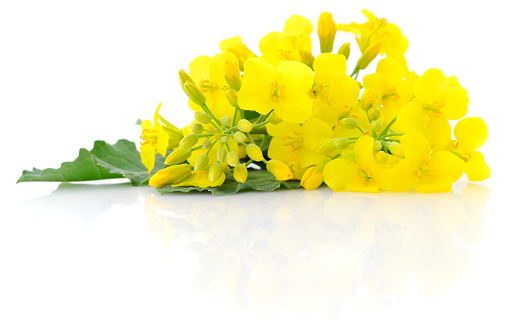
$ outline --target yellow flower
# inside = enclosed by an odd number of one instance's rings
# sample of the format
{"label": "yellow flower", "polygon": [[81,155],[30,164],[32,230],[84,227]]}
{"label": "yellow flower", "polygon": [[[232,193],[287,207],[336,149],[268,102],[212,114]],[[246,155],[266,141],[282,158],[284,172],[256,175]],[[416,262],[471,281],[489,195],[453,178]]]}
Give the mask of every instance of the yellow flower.
{"label": "yellow flower", "polygon": [[316,152],[316,149],[324,142],[332,137],[332,132],[331,128],[320,120],[313,119],[306,122],[302,125],[294,123],[283,122],[277,125],[267,124],[267,128],[268,134],[272,136],[268,151],[268,157],[279,160],[286,163],[290,166],[297,167],[295,170],[317,164],[323,160],[325,156]]}
{"label": "yellow flower", "polygon": [[451,152],[443,150],[432,153],[430,144],[426,138],[420,133],[409,133],[401,137],[401,142],[405,155],[405,159],[400,161],[397,165],[392,168],[385,170],[382,175],[383,179],[383,187],[385,190],[400,191],[408,191],[414,187],[417,192],[443,192],[450,191],[453,183],[457,181],[462,175],[464,168],[464,162]]}
{"label": "yellow flower", "polygon": [[142,162],[147,169],[149,174],[155,166],[155,156],[158,152],[161,156],[166,156],[166,152],[168,148],[169,140],[169,134],[165,131],[163,126],[158,121],[159,117],[158,113],[161,106],[160,102],[154,114],[154,124],[149,120],[144,120],[141,125],[142,127],[142,132],[140,146],[140,154]]}
{"label": "yellow flower", "polygon": [[245,64],[245,72],[241,89],[238,95],[238,101],[240,108],[247,110],[253,110],[264,115],[269,114],[273,109],[279,118],[285,121],[298,123],[305,122],[311,114],[312,106],[311,100],[307,93],[311,89],[313,82],[313,74],[311,69],[303,63],[291,61],[281,62],[276,69],[263,59],[257,58],[251,58]]}
{"label": "yellow flower", "polygon": [[242,43],[242,40],[240,36],[235,37],[223,40],[219,45],[221,52],[228,52],[232,53],[237,57],[239,65],[239,69],[243,72],[243,65],[248,59],[252,58],[257,57],[252,51],[250,51],[246,45]]}
{"label": "yellow flower", "polygon": [[408,46],[408,41],[397,25],[388,22],[384,18],[379,19],[372,13],[367,10],[363,10],[362,12],[368,20],[368,22],[360,24],[353,22],[350,24],[338,24],[337,29],[355,34],[361,52],[364,52],[370,45],[374,45],[377,43],[382,43],[382,47],[380,51],[381,56],[385,53],[388,57],[392,57],[397,59],[402,60]]}
{"label": "yellow flower", "polygon": [[344,190],[362,192],[380,192],[380,188],[382,181],[381,175],[386,166],[378,163],[373,156],[373,149],[374,139],[370,136],[366,135],[361,137],[356,141],[354,149],[355,151],[355,161],[338,158],[328,162],[324,169],[323,174],[325,183],[332,189],[339,192]]}
{"label": "yellow flower", "polygon": [[312,23],[307,19],[298,15],[293,15],[286,21],[283,32],[279,32],[275,31],[268,34],[261,39],[259,45],[263,58],[275,67],[282,62],[290,60],[302,62],[301,51],[311,52],[312,46],[310,36],[314,29]]}
{"label": "yellow flower", "polygon": [[324,181],[323,176],[323,169],[317,169],[317,167],[309,167],[304,173],[301,179],[301,186],[308,190],[313,190],[319,187],[323,182]]}
{"label": "yellow flower", "polygon": [[278,181],[283,181],[291,179],[293,175],[289,167],[283,162],[279,160],[273,159],[272,159],[266,162],[266,169],[274,175]]}
{"label": "yellow flower", "polygon": [[[223,75],[222,65],[226,62],[238,62],[236,56],[232,53],[226,52],[218,54],[211,58],[207,56],[200,56],[191,62],[189,68],[190,75],[200,89],[204,94],[206,98],[206,104],[218,120],[225,116],[232,116],[234,112],[234,107],[228,101],[225,95],[225,91],[229,88],[227,83]],[[189,103],[190,108],[195,111],[202,111],[201,107],[190,100]]]}
{"label": "yellow flower", "polygon": [[335,37],[337,31],[335,22],[331,13],[325,12],[320,15],[318,22],[318,35],[320,42],[320,47],[321,53],[331,53],[333,49],[333,45]]}

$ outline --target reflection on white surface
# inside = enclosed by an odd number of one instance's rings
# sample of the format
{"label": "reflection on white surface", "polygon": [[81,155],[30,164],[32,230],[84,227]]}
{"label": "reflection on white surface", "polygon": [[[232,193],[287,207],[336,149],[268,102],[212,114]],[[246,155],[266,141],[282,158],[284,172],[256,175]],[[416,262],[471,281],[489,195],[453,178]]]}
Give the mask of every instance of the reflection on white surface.
{"label": "reflection on white surface", "polygon": [[252,310],[259,315],[275,315],[284,309],[296,315],[305,315],[315,312],[323,304],[329,318],[340,319],[347,306],[359,309],[394,303],[394,297],[405,290],[409,277],[414,277],[419,292],[428,297],[437,297],[447,292],[454,281],[466,275],[469,264],[469,254],[457,245],[464,243],[471,244],[481,241],[487,225],[482,213],[490,194],[489,188],[469,183],[462,191],[436,194],[400,193],[365,194],[361,193],[334,193],[325,189],[312,191],[290,190],[268,193],[244,193],[236,196],[214,197],[203,194],[183,194],[160,196],[149,194],[145,199],[145,213],[150,231],[160,239],[165,250],[175,241],[185,237],[188,241],[188,247],[196,256],[200,266],[193,283],[195,290],[218,294],[233,305],[236,310]]}

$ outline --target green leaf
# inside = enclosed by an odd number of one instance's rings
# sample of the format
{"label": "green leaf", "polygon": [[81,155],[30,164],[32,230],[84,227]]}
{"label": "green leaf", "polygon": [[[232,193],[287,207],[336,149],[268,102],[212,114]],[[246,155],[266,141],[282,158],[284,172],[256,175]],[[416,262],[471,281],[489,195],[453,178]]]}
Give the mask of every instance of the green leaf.
{"label": "green leaf", "polygon": [[91,151],[81,148],[78,156],[74,161],[62,163],[61,167],[57,169],[50,168],[42,170],[35,168],[31,171],[24,170],[17,182],[42,181],[72,182],[77,181],[88,181],[128,177],[134,187],[147,183],[152,174],[158,170],[164,168],[164,157],[157,155],[155,167],[151,174],[148,174],[146,169],[142,163],[140,158],[140,154],[133,142],[121,138],[115,145],[108,144],[104,141],[95,141],[94,147]]}
{"label": "green leaf", "polygon": [[247,190],[268,191],[272,191],[283,186],[290,189],[296,189],[300,187],[300,181],[296,180],[292,181],[276,181],[275,176],[265,170],[252,170],[248,170],[248,177],[246,183],[240,183],[234,180],[233,176],[229,175],[225,181],[221,186],[215,187],[200,188],[198,187],[175,187],[167,186],[162,188],[158,188],[158,191],[162,194],[179,192],[202,191],[209,191],[214,195],[230,195],[238,192]]}

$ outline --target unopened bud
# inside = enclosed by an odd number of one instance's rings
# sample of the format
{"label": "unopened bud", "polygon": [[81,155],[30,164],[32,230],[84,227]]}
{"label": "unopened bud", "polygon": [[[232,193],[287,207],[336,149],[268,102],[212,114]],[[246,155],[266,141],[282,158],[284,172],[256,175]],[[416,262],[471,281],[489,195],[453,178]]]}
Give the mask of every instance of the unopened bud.
{"label": "unopened bud", "polygon": [[377,98],[377,93],[375,90],[371,89],[365,89],[361,97],[361,106],[362,110],[367,111],[373,106]]}
{"label": "unopened bud", "polygon": [[323,176],[323,171],[317,171],[316,167],[311,167],[306,170],[302,176],[300,185],[304,188],[308,190],[313,190],[319,187],[323,182],[324,181]]}
{"label": "unopened bud", "polygon": [[337,54],[344,55],[347,60],[348,60],[350,53],[350,43],[348,42],[346,43],[344,43],[340,48]]}
{"label": "unopened bud", "polygon": [[354,129],[358,127],[358,122],[356,119],[352,118],[345,118],[341,120],[341,122],[342,126],[348,129]]}
{"label": "unopened bud", "polygon": [[387,156],[388,156],[385,152],[380,150],[381,151],[376,152],[375,154],[375,158],[377,162],[382,163],[386,163],[386,162],[388,158]]}
{"label": "unopened bud", "polygon": [[320,154],[327,154],[335,150],[336,148],[336,143],[337,139],[333,138],[334,139],[330,139],[321,144],[316,150],[317,153]]}
{"label": "unopened bud", "polygon": [[262,152],[262,151],[259,146],[256,145],[252,143],[253,144],[249,144],[246,148],[247,155],[253,160],[256,161],[263,161],[264,159]]}
{"label": "unopened bud", "polygon": [[380,132],[380,131],[382,128],[382,123],[378,120],[373,120],[371,123],[371,130],[376,133]]}
{"label": "unopened bud", "polygon": [[194,83],[194,81],[187,73],[187,72],[182,69],[180,69],[178,75],[179,73],[179,81],[182,88],[185,92],[184,84],[188,81],[192,83]]}
{"label": "unopened bud", "polygon": [[378,140],[376,140],[374,141],[373,150],[375,152],[381,150],[383,146],[382,147],[382,143]]}
{"label": "unopened bud", "polygon": [[247,180],[248,174],[247,168],[245,164],[242,164],[240,163],[236,165],[233,172],[234,179],[238,182],[243,183]]}
{"label": "unopened bud", "polygon": [[373,61],[380,51],[382,47],[382,43],[378,41],[378,43],[368,47],[363,53],[362,55],[357,62],[357,67],[361,70],[362,70],[366,69],[369,64]]}
{"label": "unopened bud", "polygon": [[209,171],[209,178],[211,182],[214,182],[218,180],[223,172],[223,166],[220,162],[216,161],[210,166]]}
{"label": "unopened bud", "polygon": [[234,140],[239,143],[242,143],[246,141],[247,139],[246,135],[240,131],[236,131],[234,134]]}
{"label": "unopened bud", "polygon": [[230,175],[231,171],[230,167],[227,165],[223,165],[223,174],[226,176]]}
{"label": "unopened bud", "polygon": [[210,160],[209,156],[208,155],[204,153],[199,156],[195,162],[194,167],[194,171],[196,172],[200,171],[205,170]]}
{"label": "unopened bud", "polygon": [[275,112],[271,112],[268,118],[271,124],[276,125],[283,121],[279,118]]}
{"label": "unopened bud", "polygon": [[306,64],[308,66],[312,69],[314,60],[314,58],[311,52],[305,50],[301,50],[300,53],[302,61],[302,63]]}
{"label": "unopened bud", "polygon": [[229,89],[225,91],[225,95],[230,105],[231,105],[234,107],[238,107],[238,92],[232,89]]}
{"label": "unopened bud", "polygon": [[202,124],[198,123],[195,123],[190,127],[192,132],[198,134],[202,134],[204,130],[204,128]]}
{"label": "unopened bud", "polygon": [[223,116],[220,120],[220,121],[222,125],[227,127],[230,126],[231,122],[231,117],[229,116]]}
{"label": "unopened bud", "polygon": [[206,97],[205,96],[202,92],[194,83],[190,81],[186,81],[183,87],[184,91],[189,98],[196,104],[202,106],[200,105],[204,105],[206,101]]}
{"label": "unopened bud", "polygon": [[180,141],[179,145],[183,147],[188,147],[186,148],[193,147],[198,141],[198,134],[194,133],[189,133]]}
{"label": "unopened bud", "polygon": [[336,24],[331,13],[325,12],[320,15],[318,22],[318,30],[317,30],[320,43],[320,47],[321,53],[328,53],[332,52],[336,31],[337,31]]}
{"label": "unopened bud", "polygon": [[229,87],[237,91],[241,88],[241,77],[238,64],[234,62],[227,61],[222,64],[222,67],[223,75]]}
{"label": "unopened bud", "polygon": [[266,162],[266,169],[275,176],[275,178],[279,181],[284,181],[289,179],[293,177],[293,175],[289,167],[283,162],[279,160],[273,159],[270,160]]}
{"label": "unopened bud", "polygon": [[403,148],[400,143],[395,142],[391,142],[389,145],[389,151],[394,155],[401,158],[405,156]]}
{"label": "unopened bud", "polygon": [[238,163],[239,165],[239,157],[238,153],[234,151],[229,151],[231,152],[228,152],[226,157],[227,161],[227,164],[233,167],[235,167]]}
{"label": "unopened bud", "polygon": [[380,117],[381,113],[381,110],[375,105],[369,109],[367,113],[369,120],[374,121],[372,120],[376,120]]}
{"label": "unopened bud", "polygon": [[217,159],[219,162],[223,162],[226,156],[227,152],[225,148],[224,147],[220,147],[217,152]]}
{"label": "unopened bud", "polygon": [[354,150],[344,150],[341,154],[341,158],[347,160],[351,161],[355,161],[355,154]]}
{"label": "unopened bud", "polygon": [[227,136],[222,136],[220,139],[220,143],[225,144],[229,141],[228,140]]}
{"label": "unopened bud", "polygon": [[209,113],[203,112],[198,111],[194,113],[195,120],[202,124],[209,124],[212,119],[211,115],[207,114]]}
{"label": "unopened bud", "polygon": [[151,177],[149,181],[149,185],[158,188],[164,187],[164,186],[178,182],[191,174],[191,166],[188,164],[183,164],[179,165],[176,165],[165,168],[159,171]]}
{"label": "unopened bud", "polygon": [[206,141],[205,139],[202,145],[202,148],[207,149],[209,149],[212,145],[212,141],[210,139],[206,139]]}
{"label": "unopened bud", "polygon": [[175,165],[183,162],[188,159],[191,155],[192,153],[191,148],[190,148],[181,147],[176,150],[175,150],[168,155],[165,160],[165,165]]}
{"label": "unopened bud", "polygon": [[350,140],[346,138],[340,138],[335,141],[335,145],[337,149],[344,149],[350,145]]}
{"label": "unopened bud", "polygon": [[253,127],[253,124],[249,121],[246,119],[242,119],[238,122],[237,126],[240,131],[246,133],[251,131]]}

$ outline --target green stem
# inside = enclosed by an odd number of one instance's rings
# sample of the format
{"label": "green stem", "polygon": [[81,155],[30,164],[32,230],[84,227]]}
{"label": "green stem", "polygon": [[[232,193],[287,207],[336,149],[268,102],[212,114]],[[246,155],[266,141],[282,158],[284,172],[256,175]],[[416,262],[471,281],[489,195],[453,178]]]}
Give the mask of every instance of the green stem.
{"label": "green stem", "polygon": [[255,144],[255,143],[250,133],[248,132],[245,133],[248,138],[251,142],[251,143]]}
{"label": "green stem", "polygon": [[382,135],[380,136],[375,139],[376,140],[382,140],[388,137],[397,136],[402,136],[406,134],[404,133],[388,133],[390,134]]}
{"label": "green stem", "polygon": [[361,127],[357,125],[357,129],[363,133],[364,135],[364,132]]}
{"label": "green stem", "polygon": [[235,126],[235,122],[237,115],[238,108],[236,107],[234,111],[233,119],[232,121],[232,125],[230,126],[234,127]]}
{"label": "green stem", "polygon": [[262,149],[267,140],[268,136],[267,134],[265,135],[264,135],[259,146],[261,149]]}
{"label": "green stem", "polygon": [[199,149],[203,147],[203,145],[199,145],[199,146],[192,147],[191,150],[193,151]]}
{"label": "green stem", "polygon": [[246,167],[255,160],[251,159],[245,163],[245,165]]}
{"label": "green stem", "polygon": [[[215,117],[206,104],[202,104],[201,107],[205,112],[209,114],[214,121],[218,124],[218,126],[214,125],[217,128],[221,131],[222,125],[220,121]],[[211,122],[212,124],[212,121]]]}
{"label": "green stem", "polygon": [[209,148],[206,153],[208,155],[211,150],[214,146],[218,140],[215,140]]}
{"label": "green stem", "polygon": [[390,128],[394,123],[395,122],[397,117],[394,117],[388,124],[380,134],[379,136],[384,136],[388,132]]}

